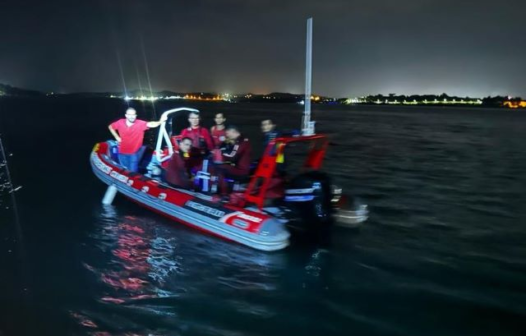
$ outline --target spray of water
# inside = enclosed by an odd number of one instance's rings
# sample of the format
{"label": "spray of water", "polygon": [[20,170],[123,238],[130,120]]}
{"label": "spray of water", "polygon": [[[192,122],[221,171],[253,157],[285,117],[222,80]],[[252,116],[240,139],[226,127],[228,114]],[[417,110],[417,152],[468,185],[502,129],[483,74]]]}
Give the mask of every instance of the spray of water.
{"label": "spray of water", "polygon": [[12,156],[12,154],[7,154],[5,150],[1,136],[0,137],[0,195],[2,196],[0,199],[0,206],[5,207],[6,210],[10,208],[8,204],[3,204],[4,200],[4,196],[10,195],[11,201],[11,206],[14,212],[15,217],[17,224],[19,221],[18,210],[16,200],[15,193],[23,187],[21,186],[15,186],[12,181],[8,163],[8,157]]}
{"label": "spray of water", "polygon": [[[0,133],[0,217],[2,211],[9,211],[9,209],[13,209],[14,221],[14,225],[16,233],[16,238],[12,240],[17,243],[17,251],[16,256],[17,260],[19,280],[18,283],[22,297],[22,302],[27,303],[30,294],[28,286],[29,270],[27,266],[25,252],[23,235],[17,203],[16,196],[16,192],[20,190],[23,186],[15,186],[12,180],[10,171],[8,158],[14,156],[7,153]],[[11,200],[11,206],[3,203],[2,201],[9,198],[10,195]],[[3,196],[9,195],[7,198]]]}

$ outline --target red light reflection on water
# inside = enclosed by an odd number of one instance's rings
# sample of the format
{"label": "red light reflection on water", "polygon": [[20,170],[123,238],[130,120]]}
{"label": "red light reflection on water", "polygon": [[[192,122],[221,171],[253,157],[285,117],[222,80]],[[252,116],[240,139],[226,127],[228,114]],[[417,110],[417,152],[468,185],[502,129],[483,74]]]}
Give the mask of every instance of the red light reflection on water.
{"label": "red light reflection on water", "polygon": [[90,328],[98,328],[98,325],[96,324],[91,320],[85,316],[81,314],[73,312],[70,312],[70,315],[78,321],[80,325]]}
{"label": "red light reflection on water", "polygon": [[147,278],[151,267],[148,262],[151,251],[149,232],[137,225],[129,224],[137,220],[135,217],[127,216],[124,223],[119,223],[108,228],[107,232],[113,233],[117,245],[111,252],[116,258],[112,264],[116,266],[112,270],[104,272],[100,274],[101,281],[117,290],[125,290],[127,294],[125,298],[103,297],[101,301],[119,304],[127,301],[147,297],[156,297],[153,295],[144,293],[150,283]]}
{"label": "red light reflection on water", "polygon": [[[97,300],[101,303],[107,305],[141,304],[140,300],[153,299],[166,296],[169,291],[163,289],[166,277],[179,269],[179,264],[174,258],[171,240],[159,236],[155,226],[141,218],[131,216],[121,217],[117,216],[114,210],[110,209],[102,214],[100,230],[94,236],[94,244],[102,255],[94,261],[95,264],[84,264],[87,270],[91,271],[105,287]],[[83,312],[79,313],[71,313],[72,317],[78,321],[78,325],[90,329],[90,335],[111,335],[102,329],[107,325],[112,325],[112,321],[103,316],[94,316],[89,318],[83,315],[90,312]],[[135,335],[126,333],[125,335]]]}

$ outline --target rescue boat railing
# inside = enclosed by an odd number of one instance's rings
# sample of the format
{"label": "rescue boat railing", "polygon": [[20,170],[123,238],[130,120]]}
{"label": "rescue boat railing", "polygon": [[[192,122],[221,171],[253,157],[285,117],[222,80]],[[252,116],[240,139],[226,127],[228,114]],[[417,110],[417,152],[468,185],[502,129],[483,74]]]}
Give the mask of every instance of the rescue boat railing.
{"label": "rescue boat railing", "polygon": [[[165,120],[160,126],[159,134],[157,140],[157,142],[155,150],[155,154],[157,159],[160,163],[170,159],[173,153],[173,146],[171,146],[171,142],[170,137],[166,129],[165,125],[167,124]],[[163,112],[163,116],[169,117],[168,115],[182,111],[194,112],[199,113],[199,110],[185,107],[180,107],[182,108],[177,108],[168,110]],[[163,140],[165,140],[168,148],[168,155],[164,157],[161,157],[162,150]]]}

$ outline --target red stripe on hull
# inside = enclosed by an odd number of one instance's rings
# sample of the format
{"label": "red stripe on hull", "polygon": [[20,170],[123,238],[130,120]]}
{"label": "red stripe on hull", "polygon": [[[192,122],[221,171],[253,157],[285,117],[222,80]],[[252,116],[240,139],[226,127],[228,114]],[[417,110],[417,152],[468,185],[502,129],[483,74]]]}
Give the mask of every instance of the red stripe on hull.
{"label": "red stripe on hull", "polygon": [[213,232],[192,224],[181,219],[170,215],[155,208],[149,206],[139,201],[125,195],[124,194],[125,197],[138,204],[145,208],[146,208],[175,221],[192,228],[208,234],[222,239],[226,241],[233,242],[237,243],[237,242]]}

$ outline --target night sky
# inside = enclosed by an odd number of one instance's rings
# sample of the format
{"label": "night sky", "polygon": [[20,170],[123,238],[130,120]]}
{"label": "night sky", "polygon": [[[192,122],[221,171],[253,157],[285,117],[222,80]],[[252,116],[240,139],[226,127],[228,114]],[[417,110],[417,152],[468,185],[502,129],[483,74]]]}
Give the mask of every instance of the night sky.
{"label": "night sky", "polygon": [[466,96],[509,95],[526,97],[526,0],[510,0],[495,1],[379,0],[133,0],[0,1],[0,82],[23,88],[60,92],[97,91],[123,91],[122,73],[128,90],[148,86],[148,74],[153,90],[196,91],[226,93],[252,92],[257,93],[282,92],[303,93],[304,85],[306,18],[314,17],[313,92],[324,95],[346,97],[377,93],[418,94],[430,93]]}

